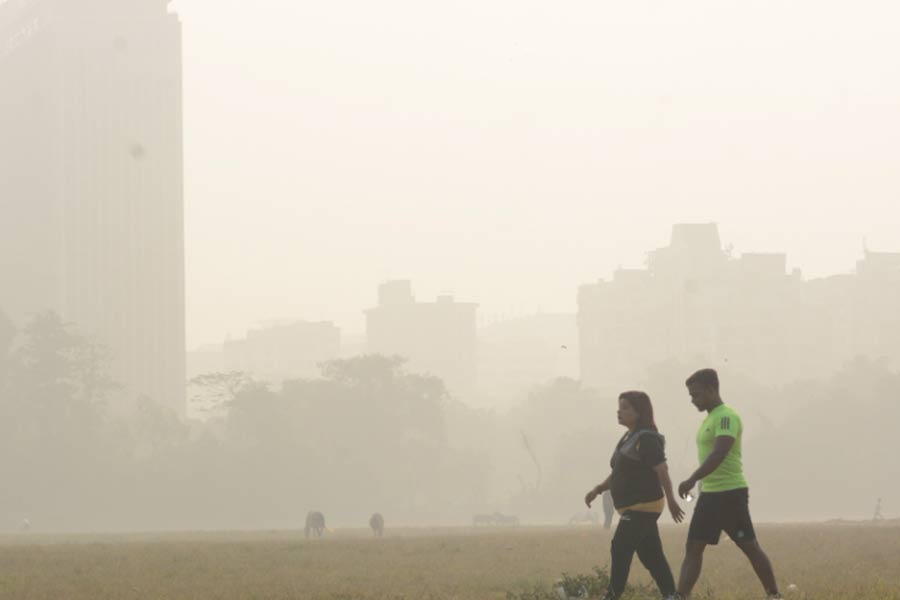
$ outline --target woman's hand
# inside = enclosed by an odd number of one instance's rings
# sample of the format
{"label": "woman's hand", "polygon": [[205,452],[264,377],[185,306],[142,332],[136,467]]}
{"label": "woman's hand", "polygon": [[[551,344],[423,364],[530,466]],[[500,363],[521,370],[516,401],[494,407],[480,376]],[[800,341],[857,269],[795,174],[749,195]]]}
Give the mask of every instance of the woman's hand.
{"label": "woman's hand", "polygon": [[589,491],[585,497],[584,501],[588,508],[590,508],[592,503],[597,497],[605,492],[609,489],[610,483],[612,477],[611,475],[605,480],[599,484]]}
{"label": "woman's hand", "polygon": [[684,519],[685,514],[682,509],[674,499],[669,499],[668,503],[668,507],[671,515],[673,519],[676,523],[681,523]]}

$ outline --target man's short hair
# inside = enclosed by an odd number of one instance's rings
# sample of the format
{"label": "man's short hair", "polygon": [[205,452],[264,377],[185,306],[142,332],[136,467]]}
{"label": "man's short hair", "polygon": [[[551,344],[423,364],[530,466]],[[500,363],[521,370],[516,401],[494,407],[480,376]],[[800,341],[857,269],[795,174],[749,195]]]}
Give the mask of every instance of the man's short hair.
{"label": "man's short hair", "polygon": [[686,382],[686,386],[697,385],[707,388],[711,388],[718,393],[719,389],[719,379],[716,370],[711,368],[705,368],[697,371],[687,378]]}

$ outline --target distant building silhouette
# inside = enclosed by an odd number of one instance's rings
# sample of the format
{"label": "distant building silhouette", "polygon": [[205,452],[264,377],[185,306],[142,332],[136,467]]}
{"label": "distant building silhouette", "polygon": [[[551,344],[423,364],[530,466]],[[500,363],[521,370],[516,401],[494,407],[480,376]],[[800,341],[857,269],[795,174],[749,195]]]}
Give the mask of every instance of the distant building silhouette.
{"label": "distant building silhouette", "polygon": [[223,346],[225,371],[241,371],[268,382],[277,383],[290,379],[319,377],[320,373],[319,364],[325,361],[339,358],[341,354],[341,338],[340,329],[330,322],[295,321],[286,323],[274,324],[250,330],[245,339],[227,340]]}
{"label": "distant building silhouette", "polygon": [[558,377],[578,378],[577,360],[578,352],[576,318],[574,314],[536,314],[485,325],[478,329],[478,400],[481,405],[494,407],[510,406],[519,401],[535,386]]}
{"label": "distant building silhouette", "polygon": [[650,252],[646,269],[617,270],[611,280],[580,286],[578,297],[578,318],[581,378],[592,386],[627,387],[644,375],[648,366],[674,359],[700,365],[724,365],[774,383],[818,375],[838,368],[858,354],[889,358],[896,366],[900,361],[900,315],[894,307],[900,305],[900,254],[879,254],[868,252],[857,266],[856,273],[806,281],[798,271],[786,273],[786,255],[748,253],[736,258],[722,248],[716,224],[676,224],[669,246]]}
{"label": "distant building silhouette", "polygon": [[379,306],[366,310],[367,350],[372,353],[401,356],[409,359],[408,368],[411,372],[426,373],[440,377],[455,396],[466,399],[471,398],[475,391],[477,378],[476,355],[476,318],[477,304],[456,302],[451,296],[439,296],[435,302],[417,302],[413,296],[411,282],[406,280],[394,280],[381,285],[378,290]]}
{"label": "distant building silhouette", "polygon": [[7,0],[0,4],[0,284],[0,306],[19,324],[41,310],[51,309],[110,349],[114,357],[113,377],[124,384],[125,402],[144,394],[183,413],[185,402],[184,267],[182,173],[181,29],[177,16],[168,12],[166,0]]}
{"label": "distant building silhouette", "polygon": [[857,262],[855,277],[845,278],[842,282],[844,300],[849,302],[848,310],[853,316],[852,322],[855,333],[853,340],[853,348],[857,354],[865,354],[875,357],[890,357],[893,367],[900,367],[900,312],[897,308],[900,304],[900,253],[873,252],[866,249],[862,259]]}

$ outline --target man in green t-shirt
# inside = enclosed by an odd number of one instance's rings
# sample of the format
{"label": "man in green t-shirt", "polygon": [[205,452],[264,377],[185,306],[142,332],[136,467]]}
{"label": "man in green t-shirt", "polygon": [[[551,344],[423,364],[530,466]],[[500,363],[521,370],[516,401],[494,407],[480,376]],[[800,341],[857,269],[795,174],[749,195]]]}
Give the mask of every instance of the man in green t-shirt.
{"label": "man in green t-shirt", "polygon": [[679,579],[678,592],[681,597],[688,598],[701,572],[703,556],[706,546],[717,544],[724,530],[749,559],[769,598],[780,598],[771,563],[757,540],[749,511],[748,485],[742,470],[742,425],[739,415],[731,408],[724,404],[720,396],[718,373],[712,369],[703,369],[690,376],[686,382],[692,403],[697,409],[708,413],[697,434],[697,442],[700,466],[691,477],[680,484],[678,490],[681,497],[686,499],[697,482],[701,482],[701,491],[690,525],[685,557]]}

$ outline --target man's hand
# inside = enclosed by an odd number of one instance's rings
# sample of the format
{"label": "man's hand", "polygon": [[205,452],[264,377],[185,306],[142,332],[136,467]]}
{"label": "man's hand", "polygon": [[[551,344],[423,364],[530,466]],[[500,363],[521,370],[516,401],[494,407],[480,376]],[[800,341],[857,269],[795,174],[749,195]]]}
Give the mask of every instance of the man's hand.
{"label": "man's hand", "polygon": [[590,490],[586,495],[584,500],[588,508],[591,508],[591,504],[596,498],[599,495],[596,487]]}
{"label": "man's hand", "polygon": [[675,500],[670,499],[668,503],[668,507],[671,515],[673,519],[676,523],[680,523],[684,520],[685,513]]}
{"label": "man's hand", "polygon": [[689,478],[689,479],[682,482],[678,487],[678,495],[684,500],[697,483],[693,478]]}

